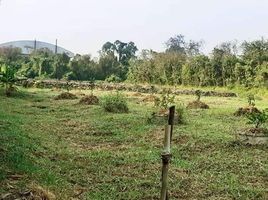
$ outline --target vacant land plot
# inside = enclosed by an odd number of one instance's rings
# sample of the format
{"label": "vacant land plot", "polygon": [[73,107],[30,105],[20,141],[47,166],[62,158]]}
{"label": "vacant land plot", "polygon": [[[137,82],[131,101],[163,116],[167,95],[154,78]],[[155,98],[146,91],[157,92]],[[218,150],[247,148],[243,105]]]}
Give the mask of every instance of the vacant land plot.
{"label": "vacant land plot", "polygon": [[[123,93],[128,97],[129,113],[117,114],[107,113],[98,105],[87,105],[79,104],[79,99],[67,100],[53,100],[60,92],[47,89],[26,89],[15,97],[7,98],[1,95],[0,105],[0,195],[25,191],[33,187],[41,187],[53,193],[57,199],[158,199],[160,194],[161,155],[164,125],[149,124],[147,120],[154,108],[153,103],[141,101],[147,94]],[[210,109],[204,110],[187,110],[186,117],[186,123],[175,127],[172,145],[172,159],[169,177],[169,190],[171,199],[268,199],[268,146],[246,146],[236,142],[235,135],[236,131],[247,126],[245,117],[237,117],[233,115],[237,108],[248,104],[246,98],[216,97],[203,97],[202,100],[209,105]],[[176,97],[176,103],[186,105],[196,97],[180,95]],[[256,104],[260,109],[268,107],[267,99],[257,99]],[[90,93],[90,91],[70,91],[81,98],[83,93]],[[93,94],[99,97],[110,92],[103,92],[97,91]]]}

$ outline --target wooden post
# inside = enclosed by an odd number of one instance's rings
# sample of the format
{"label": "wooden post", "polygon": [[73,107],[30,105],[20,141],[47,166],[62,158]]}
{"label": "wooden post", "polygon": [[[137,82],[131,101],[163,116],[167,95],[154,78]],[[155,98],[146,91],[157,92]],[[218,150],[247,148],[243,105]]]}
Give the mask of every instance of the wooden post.
{"label": "wooden post", "polygon": [[169,115],[168,124],[171,125],[171,140],[169,141],[172,141],[173,128],[174,124],[175,114],[175,106],[171,106],[169,109]]}
{"label": "wooden post", "polygon": [[164,148],[164,152],[163,150],[161,157],[162,157],[162,184],[160,200],[167,200],[169,199],[168,194],[168,173],[169,165],[171,158],[171,154],[170,150],[171,146],[171,141],[173,128],[175,112],[175,106],[172,106],[169,110],[169,116],[168,125],[165,126]]}

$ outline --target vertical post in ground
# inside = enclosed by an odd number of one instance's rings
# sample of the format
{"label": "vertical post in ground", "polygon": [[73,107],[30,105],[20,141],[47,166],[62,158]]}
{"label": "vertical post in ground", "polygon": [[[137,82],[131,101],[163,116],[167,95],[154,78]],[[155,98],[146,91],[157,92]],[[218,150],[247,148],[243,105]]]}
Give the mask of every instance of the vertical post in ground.
{"label": "vertical post in ground", "polygon": [[169,165],[171,158],[171,153],[170,151],[172,134],[174,121],[175,111],[175,106],[172,106],[169,110],[169,116],[168,125],[165,126],[164,148],[164,150],[161,156],[162,156],[162,184],[160,200],[167,200],[169,199],[168,194],[168,173]]}
{"label": "vertical post in ground", "polygon": [[174,124],[175,114],[175,106],[171,106],[169,109],[169,113],[168,124],[171,125],[171,132],[170,130],[171,134],[171,140],[169,141],[172,141],[173,128]]}

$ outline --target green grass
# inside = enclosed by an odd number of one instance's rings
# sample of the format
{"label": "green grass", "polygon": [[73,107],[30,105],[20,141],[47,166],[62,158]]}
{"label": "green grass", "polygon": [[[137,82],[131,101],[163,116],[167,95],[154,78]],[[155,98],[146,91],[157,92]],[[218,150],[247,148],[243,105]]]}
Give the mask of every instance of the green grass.
{"label": "green grass", "polygon": [[[154,109],[152,104],[138,103],[142,97],[133,96],[132,93],[125,93],[128,98],[129,113],[114,114],[105,112],[100,106],[89,106],[77,104],[79,100],[52,100],[59,92],[46,89],[20,89],[21,93],[11,98],[5,98],[1,92],[0,104],[0,194],[10,191],[8,185],[18,188],[25,188],[31,184],[39,185],[50,190],[60,199],[72,199],[80,188],[84,191],[78,198],[83,199],[158,199],[160,191],[161,161],[160,155],[162,150],[164,124],[160,125],[147,124],[147,118]],[[246,126],[246,118],[232,116],[237,108],[247,105],[247,98],[232,98],[202,97],[202,101],[206,102],[212,109],[206,110],[187,110],[187,124],[175,126],[172,144],[172,159],[169,176],[169,190],[171,199],[268,199],[268,148],[263,146],[244,146],[234,141],[236,131]],[[190,96],[177,96],[176,101],[185,105],[196,97]],[[255,102],[259,108],[268,107],[266,98],[262,97]],[[95,91],[96,96],[104,96],[110,92]],[[15,181],[10,177],[15,174],[23,177]],[[81,91],[85,93],[90,93],[90,91]]]}

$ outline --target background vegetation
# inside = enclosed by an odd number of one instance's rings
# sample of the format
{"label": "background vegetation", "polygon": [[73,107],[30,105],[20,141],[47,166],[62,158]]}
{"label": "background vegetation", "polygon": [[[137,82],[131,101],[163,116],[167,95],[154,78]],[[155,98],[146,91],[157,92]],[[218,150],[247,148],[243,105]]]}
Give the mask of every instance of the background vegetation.
{"label": "background vegetation", "polygon": [[230,87],[237,86],[241,86],[250,88],[259,87],[268,88],[268,40],[263,38],[253,41],[244,41],[239,46],[237,42],[225,42],[215,47],[208,56],[201,52],[203,42],[197,41],[186,41],[184,35],[178,35],[169,39],[166,43],[166,50],[163,52],[156,52],[152,50],[141,50],[139,55],[137,55],[138,47],[132,42],[125,43],[118,40],[113,43],[107,41],[101,48],[98,58],[93,58],[89,55],[77,55],[71,59],[65,54],[55,54],[46,49],[37,50],[28,56],[22,55],[20,49],[14,48],[0,48],[0,66],[8,66],[16,71],[16,75],[29,78],[49,78],[73,80],[105,80],[114,82],[118,82],[127,80],[136,83],[164,84],[173,85],[204,86],[226,86]]}

